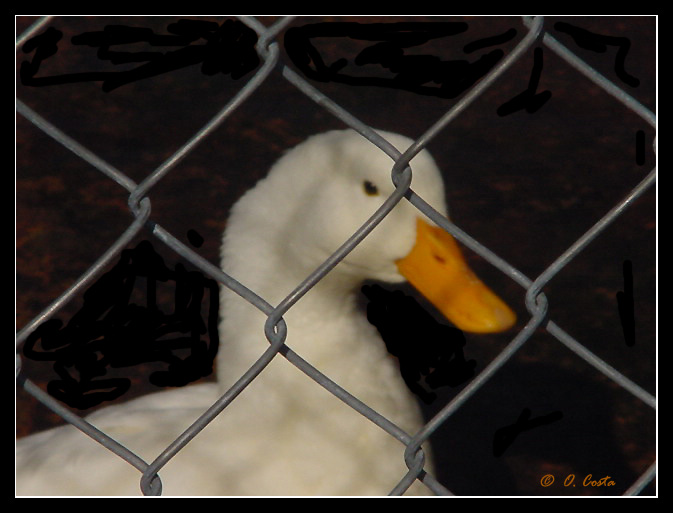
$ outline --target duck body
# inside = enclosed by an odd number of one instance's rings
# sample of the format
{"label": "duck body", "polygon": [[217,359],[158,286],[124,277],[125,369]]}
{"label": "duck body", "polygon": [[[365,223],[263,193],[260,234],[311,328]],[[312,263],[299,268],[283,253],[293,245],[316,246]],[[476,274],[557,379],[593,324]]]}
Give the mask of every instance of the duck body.
{"label": "duck body", "polygon": [[[298,496],[387,495],[405,474],[404,444],[320,386],[279,353],[227,408],[160,470],[164,495],[293,495]],[[269,303],[276,306],[363,224],[394,190],[390,177],[393,160],[353,130],[340,130],[314,136],[282,156],[263,179],[234,205],[225,232],[222,249],[222,269]],[[287,327],[287,346],[338,385],[411,435],[423,425],[418,404],[402,380],[396,359],[389,355],[377,331],[358,308],[358,293],[363,280],[404,281],[396,263],[414,248],[419,213],[404,199],[351,253],[282,315]],[[222,287],[218,382],[160,392],[95,412],[87,420],[150,462],[238,380],[269,346],[264,333],[266,315],[226,287]],[[69,425],[17,440],[17,495],[139,495],[140,472]],[[439,212],[446,214],[443,183],[438,168],[425,150],[412,159],[413,189]],[[381,132],[399,151],[404,151],[412,141],[399,135]],[[429,489],[417,481],[407,493],[429,495]]]}

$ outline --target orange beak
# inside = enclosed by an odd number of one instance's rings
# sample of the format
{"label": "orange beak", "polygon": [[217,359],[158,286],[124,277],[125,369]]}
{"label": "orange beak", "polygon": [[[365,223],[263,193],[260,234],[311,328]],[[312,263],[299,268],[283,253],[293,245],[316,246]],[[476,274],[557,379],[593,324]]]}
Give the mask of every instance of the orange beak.
{"label": "orange beak", "polygon": [[513,326],[516,321],[516,314],[478,278],[468,266],[455,239],[441,228],[432,226],[418,218],[416,242],[410,254],[396,262],[401,274],[456,327],[464,331],[478,333],[491,333],[504,331]]}

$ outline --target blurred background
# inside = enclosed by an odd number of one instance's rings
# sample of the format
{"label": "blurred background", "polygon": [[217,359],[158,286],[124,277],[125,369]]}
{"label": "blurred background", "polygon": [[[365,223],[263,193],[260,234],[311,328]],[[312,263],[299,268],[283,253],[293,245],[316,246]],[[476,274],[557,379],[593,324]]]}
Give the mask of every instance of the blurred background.
{"label": "blurred background", "polygon": [[[533,280],[654,168],[653,131],[644,121],[578,73],[548,49],[537,43],[499,80],[430,142],[429,148],[444,173],[453,222]],[[656,459],[656,412],[577,357],[542,329],[431,438],[440,481],[456,495],[617,495],[623,493]],[[125,190],[18,115],[16,119],[16,326],[19,331],[89,268],[132,222]],[[204,238],[198,253],[217,266],[221,236],[231,205],[264,174],[283,152],[312,134],[346,126],[281,77],[282,64],[297,70],[283,44],[284,30],[277,35],[282,63],[252,96],[151,190],[152,220],[188,245],[190,229]],[[138,183],[160,165],[221,109],[252,75],[206,74],[196,64],[103,91],[100,81],[82,81],[38,87],[25,86],[19,78],[20,63],[34,56],[17,50],[16,97],[74,139]],[[590,350],[650,393],[656,394],[656,191],[653,187],[544,287],[551,319]],[[652,111],[656,109],[656,17],[547,17],[544,29]],[[365,124],[416,138],[421,135],[458,100],[390,87],[312,81],[314,86]],[[329,21],[379,22],[444,21],[465,23],[462,33],[436,39],[408,52],[473,63],[498,48],[506,55],[527,33],[520,17],[298,17],[287,28]],[[49,24],[63,33],[56,53],[43,61],[36,76],[131,69],[138,63],[114,64],[100,58],[95,47],[71,44],[72,37],[113,25],[141,27],[163,35],[176,17],[57,17]],[[476,271],[519,313],[518,329],[528,320],[522,288],[475,254],[467,254]],[[16,393],[17,437],[63,422],[18,387]],[[535,418],[562,411],[562,419],[519,434],[502,455],[493,455],[493,436],[498,429],[513,424],[527,407]],[[467,335],[465,358],[476,361],[476,372],[482,370],[514,336],[516,331],[498,335]],[[635,344],[626,344],[615,295],[624,288],[623,262],[633,265]],[[535,66],[541,65],[537,92],[549,91],[548,100],[534,112],[520,110],[500,116],[498,108],[527,89]],[[352,58],[371,42],[332,37],[315,42],[328,63]],[[625,51],[610,43],[603,52],[582,48],[556,23],[561,22],[631,45]],[[122,401],[157,390],[147,379],[158,363],[111,370],[132,382]],[[24,374],[44,388],[56,375],[52,363],[23,359]],[[611,476],[613,487],[562,487],[558,476]],[[170,268],[181,259],[144,230],[130,248],[147,238]],[[426,408],[429,418],[453,397],[461,387],[444,387]],[[82,307],[81,299],[70,303],[55,316],[66,322]],[[510,38],[473,51],[468,44],[505,34]],[[16,17],[17,37],[37,18]],[[127,51],[167,51],[139,43],[126,46]],[[543,474],[557,475],[557,483],[547,489],[539,484]],[[619,62],[636,83],[627,84],[614,65]],[[637,132],[644,132],[643,156],[637,154]],[[157,303],[169,306],[172,296],[158,294]],[[270,26],[279,18],[259,17],[261,23]],[[225,17],[197,18],[222,24]],[[532,48],[543,48],[539,63]],[[643,494],[656,493],[653,484]]]}

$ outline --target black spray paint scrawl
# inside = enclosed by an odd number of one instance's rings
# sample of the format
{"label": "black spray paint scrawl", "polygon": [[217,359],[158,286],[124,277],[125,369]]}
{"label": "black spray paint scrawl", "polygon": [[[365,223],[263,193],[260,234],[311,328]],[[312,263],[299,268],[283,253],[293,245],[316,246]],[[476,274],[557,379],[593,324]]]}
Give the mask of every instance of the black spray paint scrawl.
{"label": "black spray paint scrawl", "polygon": [[[212,373],[219,342],[217,328],[219,301],[217,281],[205,278],[199,271],[189,271],[180,263],[173,269],[168,268],[148,241],[142,241],[135,248],[123,251],[116,266],[97,280],[83,295],[83,306],[64,327],[61,319],[51,319],[39,326],[26,341],[23,351],[27,358],[40,361],[52,361],[59,378],[48,383],[48,393],[72,407],[86,409],[117,398],[127,392],[131,384],[128,378],[105,378],[108,369],[129,367],[150,362],[164,362],[167,369],[153,372],[148,381],[157,386],[183,386]],[[156,301],[158,287],[170,287],[174,293],[173,312],[160,311]],[[143,280],[146,286],[145,305],[132,302],[132,293]],[[201,311],[205,305],[205,320]]]}

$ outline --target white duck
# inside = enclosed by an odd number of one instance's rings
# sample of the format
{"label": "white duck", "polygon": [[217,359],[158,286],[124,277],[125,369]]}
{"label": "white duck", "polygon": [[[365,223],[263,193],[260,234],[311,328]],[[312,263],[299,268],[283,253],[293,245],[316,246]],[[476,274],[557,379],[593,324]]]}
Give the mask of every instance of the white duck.
{"label": "white duck", "polygon": [[[165,495],[386,495],[405,473],[404,445],[326,391],[279,354],[239,397],[160,471]],[[406,431],[414,434],[422,425],[421,414],[377,332],[356,307],[356,294],[365,278],[397,283],[406,279],[421,289],[430,284],[428,296],[457,326],[467,331],[487,332],[505,330],[514,323],[514,313],[469,272],[453,239],[422,221],[420,213],[404,199],[364,241],[286,313],[287,345],[321,372]],[[363,223],[393,191],[390,175],[393,162],[385,153],[351,129],[315,135],[285,154],[264,178],[234,205],[223,240],[222,269],[274,306],[279,303]],[[217,364],[218,383],[197,385],[153,394],[94,413],[87,420],[150,462],[228,388],[270,346],[264,335],[265,315],[225,287],[221,295],[221,346]],[[17,495],[139,495],[139,472],[69,425],[17,441]],[[439,169],[425,150],[412,159],[413,190],[440,212],[446,212],[444,188]],[[395,133],[380,133],[402,152],[412,141]],[[428,493],[428,489],[417,481],[408,493]],[[430,264],[415,261],[430,253]]]}

